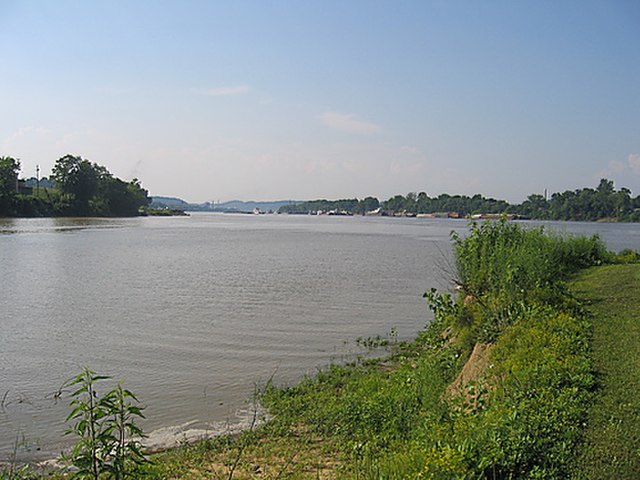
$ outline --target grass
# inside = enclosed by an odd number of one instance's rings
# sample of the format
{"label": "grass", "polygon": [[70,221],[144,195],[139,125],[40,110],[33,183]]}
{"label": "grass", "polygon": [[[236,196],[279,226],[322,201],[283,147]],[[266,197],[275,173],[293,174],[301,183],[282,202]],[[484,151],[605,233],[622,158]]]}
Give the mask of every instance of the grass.
{"label": "grass", "polygon": [[599,385],[599,395],[589,414],[585,445],[578,462],[576,478],[585,479],[640,479],[640,265],[610,265],[585,271],[573,283],[573,288],[577,295],[587,306],[593,317],[593,329],[592,354]]}

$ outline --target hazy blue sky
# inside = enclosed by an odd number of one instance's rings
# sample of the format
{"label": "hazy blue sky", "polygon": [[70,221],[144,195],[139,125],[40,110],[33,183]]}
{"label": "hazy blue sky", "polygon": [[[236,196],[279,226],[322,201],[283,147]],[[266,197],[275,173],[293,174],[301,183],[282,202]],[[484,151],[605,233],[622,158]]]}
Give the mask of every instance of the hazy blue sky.
{"label": "hazy blue sky", "polygon": [[586,0],[342,1],[136,1],[0,0],[0,154],[20,158],[24,176],[34,176],[36,163],[47,176],[56,159],[70,152],[100,163],[122,179],[140,178],[153,195],[176,195],[191,201],[242,199],[265,200],[378,196],[382,199],[409,192],[481,194],[520,202],[530,193],[595,186],[603,175],[640,195],[640,1]]}

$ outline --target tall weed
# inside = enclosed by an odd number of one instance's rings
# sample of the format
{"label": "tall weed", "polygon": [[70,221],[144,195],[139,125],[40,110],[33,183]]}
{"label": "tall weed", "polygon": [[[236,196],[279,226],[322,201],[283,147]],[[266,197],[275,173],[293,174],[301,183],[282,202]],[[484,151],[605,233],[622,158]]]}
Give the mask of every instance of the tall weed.
{"label": "tall weed", "polygon": [[96,373],[86,368],[81,373],[65,384],[74,389],[71,395],[71,411],[67,418],[70,425],[66,433],[77,436],[77,440],[70,454],[65,456],[76,469],[75,476],[81,478],[92,478],[96,480],[102,477],[117,479],[131,478],[136,468],[147,461],[141,450],[140,438],[144,437],[143,432],[136,422],[143,417],[143,407],[138,406],[138,401],[134,394],[118,385],[104,395],[100,395],[97,388],[99,383],[110,378]]}
{"label": "tall weed", "polygon": [[609,254],[600,237],[565,237],[546,233],[543,228],[526,229],[518,224],[502,221],[471,224],[471,233],[466,239],[452,233],[455,248],[458,277],[461,293],[459,300],[462,305],[460,319],[466,321],[473,329],[475,339],[479,341],[493,341],[508,326],[526,316],[530,306],[541,303],[555,305],[564,303],[567,297],[564,282],[569,275],[583,268],[604,263],[609,259]]}

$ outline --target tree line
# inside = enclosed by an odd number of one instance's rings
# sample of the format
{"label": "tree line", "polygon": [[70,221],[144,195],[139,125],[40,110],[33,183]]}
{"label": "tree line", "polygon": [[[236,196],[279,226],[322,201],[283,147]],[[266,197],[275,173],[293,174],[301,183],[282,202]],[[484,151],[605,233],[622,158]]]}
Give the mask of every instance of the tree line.
{"label": "tree line", "polygon": [[103,166],[78,156],[67,154],[56,161],[49,179],[53,184],[46,182],[33,188],[18,178],[21,166],[19,160],[8,156],[0,157],[0,217],[76,216],[123,217],[138,215],[150,202],[147,190],[142,187],[138,178],[127,182],[113,175]]}
{"label": "tree line", "polygon": [[299,214],[305,214],[322,212],[335,214],[339,215],[344,214],[350,215],[355,214],[363,214],[378,209],[380,205],[379,199],[372,197],[367,197],[359,201],[358,198],[334,200],[314,200],[296,204],[284,205],[278,209],[278,213]]}
{"label": "tree line", "polygon": [[552,194],[550,198],[539,194],[531,194],[521,204],[511,204],[506,201],[485,197],[479,194],[471,196],[442,194],[436,197],[430,197],[424,192],[417,193],[411,192],[406,195],[396,195],[383,202],[374,197],[368,197],[362,200],[356,198],[339,200],[317,200],[284,206],[279,209],[279,213],[302,214],[331,213],[342,214],[364,214],[374,212],[381,215],[451,214],[450,216],[465,217],[477,214],[511,214],[526,218],[540,220],[563,220],[588,221],[607,220],[640,222],[640,196],[632,197],[630,190],[623,187],[616,191],[613,180],[601,179],[597,188],[585,188]]}
{"label": "tree line", "polygon": [[629,221],[636,222],[640,221],[640,196],[632,197],[630,189],[623,187],[616,191],[613,180],[601,179],[599,185],[595,188],[584,188],[576,190],[570,190],[560,193],[553,193],[549,200],[538,194],[529,195],[526,201],[517,206],[517,212],[530,218],[535,219],[593,221],[604,219],[614,219],[620,221]]}

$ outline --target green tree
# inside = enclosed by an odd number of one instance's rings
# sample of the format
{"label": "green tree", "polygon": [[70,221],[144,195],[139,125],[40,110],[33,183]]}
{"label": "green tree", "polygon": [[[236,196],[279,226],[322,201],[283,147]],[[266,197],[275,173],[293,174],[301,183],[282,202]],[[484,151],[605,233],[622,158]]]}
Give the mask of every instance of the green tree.
{"label": "green tree", "polygon": [[4,156],[0,158],[0,216],[8,216],[14,214],[17,186],[18,174],[20,170],[20,162],[12,157]]}
{"label": "green tree", "polygon": [[409,212],[415,213],[417,208],[417,193],[415,192],[410,192],[406,195],[405,200],[405,209]]}
{"label": "green tree", "polygon": [[92,215],[96,213],[90,202],[94,199],[98,192],[98,188],[103,180],[110,175],[106,168],[91,162],[81,157],[68,154],[56,161],[51,176],[55,181],[57,186],[69,202],[69,210],[67,213],[74,215]]}
{"label": "green tree", "polygon": [[602,194],[603,196],[607,196],[611,195],[615,192],[614,183],[613,181],[606,179],[602,178],[604,179],[601,179],[598,187],[597,188],[598,193]]}
{"label": "green tree", "polygon": [[366,213],[370,211],[376,210],[379,206],[379,200],[374,197],[369,196],[359,201],[358,208],[358,212],[364,215]]}
{"label": "green tree", "polygon": [[616,213],[616,217],[619,219],[623,218],[632,212],[632,206],[631,191],[623,186],[620,190],[613,195],[614,199],[614,206]]}
{"label": "green tree", "polygon": [[520,213],[524,215],[533,219],[543,219],[547,217],[549,208],[549,205],[547,201],[542,195],[538,194],[532,194],[528,196],[526,201],[521,204],[520,209]]}
{"label": "green tree", "polygon": [[597,191],[595,201],[597,205],[596,211],[597,210],[600,218],[607,217],[617,217],[616,204],[614,182],[607,179],[601,179]]}
{"label": "green tree", "polygon": [[59,208],[60,213],[72,215],[107,216],[134,216],[138,214],[140,208],[150,203],[147,190],[143,189],[139,180],[135,179],[130,182],[126,182],[114,176],[104,167],[78,156],[66,155],[58,160],[53,169],[52,176],[61,193]]}
{"label": "green tree", "polygon": [[118,178],[107,176],[102,181],[101,194],[104,200],[104,206],[107,210],[109,215],[116,216],[134,216],[138,214],[140,208],[149,205],[150,201],[147,190],[143,189],[138,179],[135,179],[128,183]]}
{"label": "green tree", "polygon": [[385,210],[392,214],[397,212],[401,212],[406,210],[405,203],[405,198],[401,195],[397,195],[385,201],[383,205]]}

